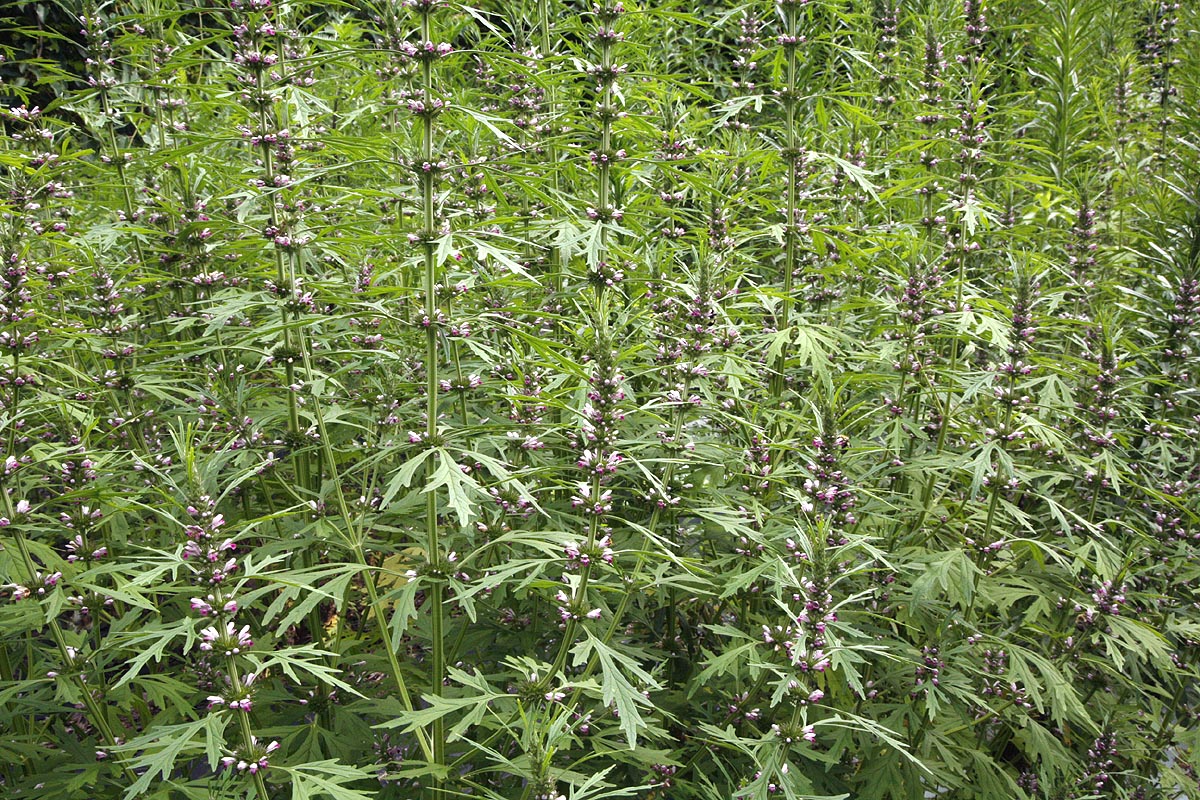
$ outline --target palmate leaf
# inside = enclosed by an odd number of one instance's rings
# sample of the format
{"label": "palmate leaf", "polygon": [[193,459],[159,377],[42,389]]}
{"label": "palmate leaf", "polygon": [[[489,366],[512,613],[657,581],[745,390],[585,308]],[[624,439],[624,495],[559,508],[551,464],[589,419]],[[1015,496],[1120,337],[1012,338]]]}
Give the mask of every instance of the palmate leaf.
{"label": "palmate leaf", "polygon": [[184,637],[183,650],[189,650],[195,638],[193,621],[185,618],[170,624],[157,623],[144,626],[135,633],[123,633],[116,637],[113,645],[124,648],[129,648],[137,651],[137,655],[128,661],[129,668],[111,688],[119,688],[137,676],[151,659],[161,662],[169,646],[179,637]]}
{"label": "palmate leaf", "polygon": [[653,704],[626,676],[623,670],[627,671],[647,688],[653,691],[661,688],[654,678],[630,657],[620,653],[595,636],[592,632],[585,629],[586,638],[577,643],[571,650],[576,666],[584,665],[593,654],[597,659],[601,675],[601,698],[605,705],[615,705],[619,716],[620,726],[631,748],[636,746],[637,730],[648,727],[640,712],[639,706],[652,708]]}
{"label": "palmate leaf", "polygon": [[537,279],[528,273],[522,265],[502,250],[488,244],[479,238],[462,235],[461,238],[475,246],[477,260],[482,261],[492,260],[511,272],[536,283]]}
{"label": "palmate leaf", "polygon": [[568,796],[569,800],[600,800],[611,797],[625,797],[632,796],[652,787],[652,785],[615,787],[605,781],[606,777],[616,766],[612,765],[587,777],[583,783],[577,785],[572,783]]}
{"label": "palmate leaf", "polygon": [[[335,760],[323,760],[279,769],[287,773],[290,779],[292,800],[375,800],[378,795],[378,776],[374,771],[345,764]],[[375,785],[371,788],[355,789],[350,785],[368,781]]]}
{"label": "palmate leaf", "polygon": [[1012,776],[993,758],[985,752],[975,749],[967,749],[966,755],[970,763],[968,774],[976,797],[983,799],[1006,797],[1010,798],[1019,797],[1020,790]]}
{"label": "palmate leaf", "polygon": [[426,727],[435,721],[458,711],[466,711],[466,715],[450,728],[448,741],[452,741],[463,737],[470,726],[479,724],[484,718],[491,702],[512,699],[512,694],[492,688],[483,676],[470,674],[452,667],[446,671],[451,680],[469,689],[469,694],[461,697],[442,697],[424,694],[423,700],[429,705],[425,708],[417,709],[410,712],[400,711],[394,719],[374,726],[378,728],[401,728],[401,732],[408,733]]}
{"label": "palmate leaf", "polygon": [[154,727],[146,734],[113,748],[116,752],[133,754],[127,760],[127,765],[136,772],[141,772],[139,779],[125,789],[124,800],[143,797],[155,780],[168,780],[172,774],[180,755],[205,753],[210,768],[217,769],[224,741],[224,731],[229,716],[224,714],[208,714],[195,721],[181,724]]}
{"label": "palmate leaf", "polygon": [[966,552],[960,549],[944,552],[913,559],[914,565],[924,562],[925,568],[921,575],[913,582],[911,591],[914,602],[920,602],[943,596],[964,610],[973,603],[975,592],[975,581],[982,573]]}
{"label": "palmate leaf", "polygon": [[812,370],[814,375],[826,389],[832,390],[831,356],[838,351],[838,336],[833,330],[825,326],[809,324],[798,324],[770,335],[766,351],[766,361],[771,364],[782,355],[795,360]]}
{"label": "palmate leaf", "polygon": [[151,704],[163,709],[174,708],[180,718],[186,719],[195,715],[195,702],[196,688],[194,684],[183,681],[169,675],[156,673],[138,675],[132,682]]}
{"label": "palmate leaf", "polygon": [[506,121],[503,119],[491,116],[470,107],[459,105],[450,106],[455,110],[463,113],[483,125],[494,135],[501,140],[507,143],[513,143],[512,139],[494,123]]}
{"label": "palmate leaf", "polygon": [[507,586],[511,591],[519,592],[535,580],[543,576],[544,572],[552,567],[554,563],[545,558],[531,558],[527,559],[513,559],[500,566],[488,569],[486,573],[478,579],[473,581],[460,592],[456,592],[455,597],[458,602],[469,600],[482,593],[489,592],[502,585]]}
{"label": "palmate leaf", "polygon": [[[311,610],[324,601],[333,601],[338,610],[351,580],[363,570],[358,564],[350,563],[316,567],[304,570],[294,570],[270,576],[271,583],[283,586],[263,615],[262,622],[268,624],[292,604],[290,609],[284,614],[275,627],[280,634],[301,621]],[[316,585],[322,580],[326,582],[322,585]]]}
{"label": "palmate leaf", "polygon": [[877,204],[881,204],[881,200],[878,194],[876,185],[869,179],[870,172],[838,156],[828,153],[812,153],[815,157],[826,160],[833,164],[855,183],[858,187],[872,197]]}
{"label": "palmate leaf", "polygon": [[1059,737],[1035,720],[1026,716],[1021,726],[1014,734],[1014,740],[1023,745],[1024,750],[1046,770],[1054,770],[1063,774],[1067,773],[1072,761],[1070,753]]}
{"label": "palmate leaf", "polygon": [[1042,712],[1048,709],[1053,719],[1059,722],[1069,721],[1077,723],[1094,732],[1097,728],[1077,692],[1075,686],[1052,661],[1026,648],[1008,641],[1006,647],[1010,657],[1010,668],[1014,679],[1026,689],[1028,697],[1038,711]]}
{"label": "palmate leaf", "polygon": [[398,468],[389,481],[383,493],[380,506],[386,508],[402,489],[410,485],[417,470],[434,451],[426,449],[410,457]]}
{"label": "palmate leaf", "polygon": [[738,673],[743,665],[752,667],[757,665],[750,663],[759,645],[758,641],[743,637],[748,640],[734,645],[726,645],[718,654],[706,649],[702,649],[706,666],[696,677],[691,686],[689,697],[702,690],[709,679],[726,674],[734,675]]}
{"label": "palmate leaf", "polygon": [[739,114],[748,107],[752,105],[755,113],[761,113],[765,98],[761,95],[742,95],[723,102],[713,110],[718,115],[712,122],[712,129],[716,131],[722,129],[728,121]]}
{"label": "palmate leaf", "polygon": [[910,752],[908,748],[895,732],[874,720],[845,711],[839,711],[835,716],[828,718],[817,723],[818,727],[823,726],[840,727],[863,731],[886,744],[905,759],[922,770],[928,772],[930,768]]}
{"label": "palmate leaf", "polygon": [[1174,667],[1171,660],[1172,648],[1162,633],[1142,621],[1117,615],[1109,615],[1106,619],[1112,634],[1102,633],[1101,637],[1105,644],[1105,650],[1117,670],[1124,670],[1127,660],[1150,660],[1160,667],[1170,671]]}
{"label": "palmate leaf", "polygon": [[438,465],[426,482],[423,492],[432,492],[441,487],[446,487],[448,503],[455,511],[462,525],[468,525],[472,516],[472,506],[471,495],[486,497],[486,495],[474,480],[464,473],[459,465],[446,449],[439,448],[437,452],[438,456]]}
{"label": "palmate leaf", "polygon": [[341,671],[329,665],[328,659],[337,658],[338,654],[307,646],[296,646],[263,652],[248,651],[241,655],[251,663],[256,673],[278,667],[288,677],[296,683],[302,683],[299,673],[305,673],[320,682],[336,687],[356,696],[362,696],[359,691],[338,677]]}

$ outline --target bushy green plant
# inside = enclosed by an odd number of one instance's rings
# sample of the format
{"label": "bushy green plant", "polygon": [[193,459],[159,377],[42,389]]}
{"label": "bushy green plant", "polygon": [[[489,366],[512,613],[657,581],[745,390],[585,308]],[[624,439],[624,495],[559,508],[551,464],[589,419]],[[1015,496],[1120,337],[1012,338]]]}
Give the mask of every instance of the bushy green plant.
{"label": "bushy green plant", "polygon": [[1159,0],[785,0],[737,5],[555,0],[361,2],[145,0],[102,2],[22,3],[4,13],[0,249],[0,796],[17,799],[700,798],[1175,798],[1196,796],[1200,488],[1200,234],[1195,9]]}

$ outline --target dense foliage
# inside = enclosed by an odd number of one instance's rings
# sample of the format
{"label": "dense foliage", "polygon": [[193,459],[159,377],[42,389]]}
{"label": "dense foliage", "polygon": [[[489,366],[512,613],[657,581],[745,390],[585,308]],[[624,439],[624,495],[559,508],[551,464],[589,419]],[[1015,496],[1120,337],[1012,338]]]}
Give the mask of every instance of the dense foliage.
{"label": "dense foliage", "polygon": [[0,796],[16,799],[435,798],[1163,798],[1198,797],[1200,602],[1200,281],[1200,54],[1197,9],[1163,0],[770,0],[745,4],[555,0],[448,1],[135,0],[97,4],[15,2],[4,25],[0,225]]}

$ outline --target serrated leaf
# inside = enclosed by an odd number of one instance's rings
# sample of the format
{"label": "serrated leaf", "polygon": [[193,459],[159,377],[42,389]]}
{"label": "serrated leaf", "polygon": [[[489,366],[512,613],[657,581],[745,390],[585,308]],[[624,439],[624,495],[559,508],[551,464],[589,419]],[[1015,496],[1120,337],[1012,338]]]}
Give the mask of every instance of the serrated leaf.
{"label": "serrated leaf", "polygon": [[[271,576],[270,582],[284,586],[263,614],[262,623],[268,624],[292,602],[292,606],[275,627],[280,632],[285,631],[302,620],[321,602],[331,600],[339,607],[351,580],[363,570],[358,564],[351,563],[297,570]],[[318,586],[316,582],[327,579],[323,585]]]}
{"label": "serrated leaf", "polygon": [[615,705],[621,729],[631,748],[636,745],[637,731],[648,726],[641,716],[638,706],[653,707],[653,703],[624,675],[626,670],[651,690],[660,688],[656,680],[631,658],[620,653],[602,641],[585,628],[586,638],[577,643],[571,650],[575,665],[581,665],[587,662],[590,656],[594,655],[598,662],[601,675],[601,700],[607,706]]}
{"label": "serrated leaf", "polygon": [[242,656],[253,664],[255,673],[276,667],[296,683],[302,683],[298,673],[304,673],[319,681],[338,688],[359,697],[363,696],[359,691],[338,677],[340,670],[330,666],[326,660],[332,658],[336,659],[338,654],[306,646],[297,646],[260,653],[253,651],[244,652]]}
{"label": "serrated leaf", "polygon": [[463,737],[470,726],[480,724],[493,701],[512,699],[510,694],[496,690],[490,686],[482,676],[474,676],[454,668],[449,668],[446,673],[454,681],[471,690],[468,695],[459,697],[423,695],[427,707],[399,713],[394,719],[374,726],[378,728],[401,728],[401,733],[410,733],[428,726],[437,720],[460,711],[466,711],[465,715],[451,727],[448,740],[455,740]]}
{"label": "serrated leaf", "polygon": [[455,511],[461,524],[465,526],[470,523],[472,503],[469,494],[484,495],[476,482],[464,473],[459,465],[445,449],[437,449],[439,460],[438,466],[427,482],[422,492],[432,492],[442,487],[446,487],[448,503]]}
{"label": "serrated leaf", "polygon": [[[378,775],[373,771],[345,764],[335,760],[325,760],[280,768],[290,776],[292,789],[291,800],[375,800],[378,794]],[[375,785],[370,789],[353,789],[349,784],[368,781]]]}
{"label": "serrated leaf", "polygon": [[426,448],[419,453],[407,459],[394,473],[388,483],[381,499],[381,507],[386,508],[402,489],[408,487],[411,483],[416,471],[434,451]]}
{"label": "serrated leaf", "polygon": [[[208,756],[210,768],[216,769],[220,755],[227,715],[211,714],[192,722],[177,725],[157,726],[144,735],[113,748],[117,753],[134,753],[125,764],[136,772],[142,771],[138,780],[125,789],[124,800],[144,797],[156,778],[162,780],[168,779],[174,771],[176,762],[182,754],[203,752]],[[204,732],[204,740],[202,744],[196,741],[197,735]]]}
{"label": "serrated leaf", "polygon": [[138,632],[119,635],[114,643],[118,646],[137,650],[137,655],[127,661],[130,667],[110,689],[120,688],[140,673],[142,669],[151,659],[161,662],[168,648],[177,637],[185,637],[184,650],[188,649],[195,636],[191,619],[182,619],[170,625],[152,624],[142,627]]}

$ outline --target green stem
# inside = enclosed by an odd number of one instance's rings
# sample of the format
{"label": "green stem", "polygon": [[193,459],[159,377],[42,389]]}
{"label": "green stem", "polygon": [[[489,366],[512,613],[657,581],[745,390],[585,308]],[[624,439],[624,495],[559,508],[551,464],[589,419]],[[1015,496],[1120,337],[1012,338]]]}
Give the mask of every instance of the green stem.
{"label": "green stem", "polygon": [[[231,713],[236,714],[242,739],[243,749],[248,759],[252,757],[256,749],[248,711],[235,710]],[[233,655],[227,657],[226,662],[231,686],[235,692],[242,692],[242,681],[236,659]],[[261,769],[251,773],[259,800],[271,800]]]}
{"label": "green stem", "polygon": [[[435,211],[434,170],[428,169],[421,173],[423,212],[423,252],[425,311],[428,321],[425,334],[426,406],[426,442],[431,443],[437,439],[438,405],[438,308],[436,291],[437,267],[434,237],[436,218]],[[431,578],[429,592],[431,623],[431,657],[430,692],[435,697],[442,697],[446,672],[445,655],[445,582],[440,572],[444,565],[438,517],[438,498],[436,492],[426,492],[426,559],[436,572]],[[440,717],[431,724],[432,761],[437,767],[445,764],[446,733],[444,719]],[[431,113],[422,116],[421,156],[424,163],[432,165],[435,159],[433,146],[434,122]],[[421,78],[425,104],[432,104],[434,91],[431,59],[422,59],[421,64]],[[432,42],[432,9],[422,8],[420,16],[421,42]],[[445,797],[444,780],[438,776],[434,782],[433,797]],[[432,461],[426,480],[432,477]]]}
{"label": "green stem", "polygon": [[[576,619],[571,618],[567,622],[557,655],[549,672],[538,684],[542,688],[548,687],[565,665],[567,655],[574,645],[579,624]],[[580,568],[580,582],[572,602],[574,611],[587,605],[586,597],[594,560],[590,560]],[[589,529],[584,552],[592,552],[596,543],[600,527],[600,515],[592,514],[589,520]],[[594,475],[590,484],[590,500],[599,498],[601,490],[601,479],[599,475]]]}
{"label": "green stem", "polygon": [[[789,3],[786,7],[786,23],[787,35],[793,43],[785,46],[786,54],[786,87],[783,102],[785,109],[785,144],[786,150],[784,161],[787,167],[786,214],[784,225],[785,248],[782,307],[777,328],[781,332],[785,332],[790,328],[793,305],[794,275],[796,270],[797,238],[796,218],[797,210],[797,190],[796,159],[797,153],[796,120],[797,47],[795,43],[797,35],[797,4]],[[786,383],[785,375],[786,371],[787,349],[783,347],[773,366],[770,389],[773,400],[777,403],[781,401]]]}

